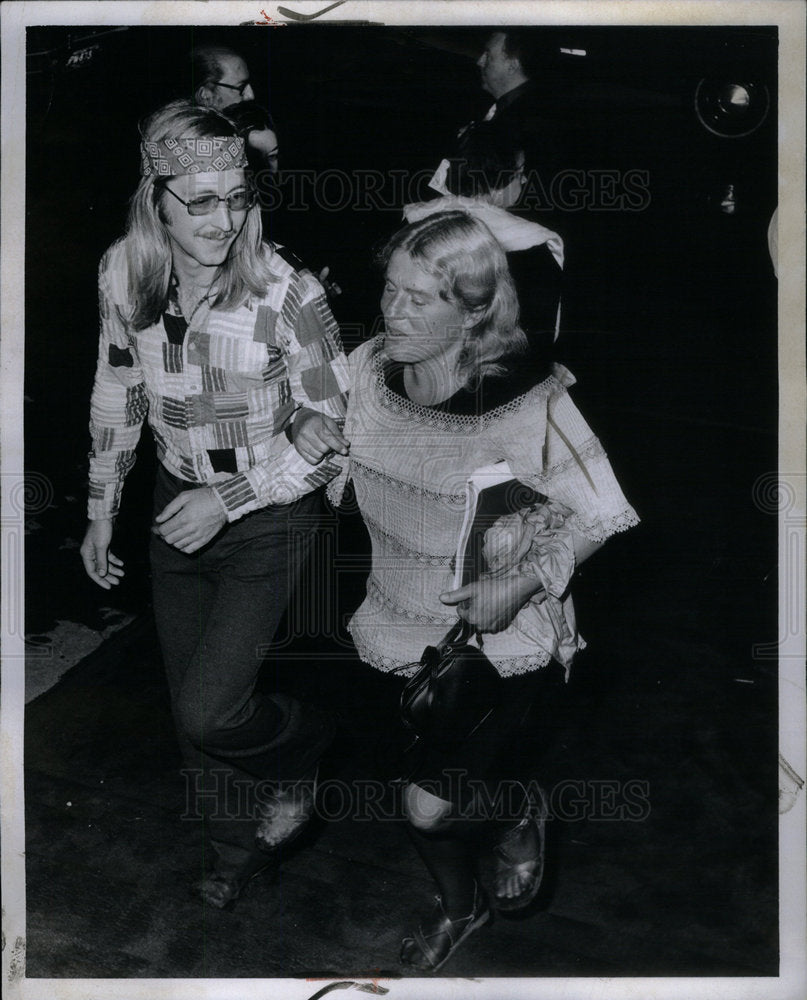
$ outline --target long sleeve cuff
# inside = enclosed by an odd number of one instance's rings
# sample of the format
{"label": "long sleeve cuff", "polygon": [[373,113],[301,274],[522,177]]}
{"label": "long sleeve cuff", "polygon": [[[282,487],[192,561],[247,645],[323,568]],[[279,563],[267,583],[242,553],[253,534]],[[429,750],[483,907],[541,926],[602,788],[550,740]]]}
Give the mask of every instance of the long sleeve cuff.
{"label": "long sleeve cuff", "polygon": [[88,520],[98,520],[113,519],[118,515],[120,506],[121,484],[116,483],[102,484],[90,482],[87,510]]}
{"label": "long sleeve cuff", "polygon": [[228,521],[233,522],[251,511],[268,506],[289,504],[329,482],[339,472],[339,467],[327,458],[314,467],[305,461],[290,444],[273,460],[235,475],[222,482],[210,484],[226,508]]}
{"label": "long sleeve cuff", "polygon": [[120,453],[112,456],[114,469],[110,469],[109,454],[103,455],[101,459],[93,452],[90,456],[90,470],[87,511],[88,520],[112,519],[118,516],[120,508],[125,478],[135,463],[135,455],[131,452]]}

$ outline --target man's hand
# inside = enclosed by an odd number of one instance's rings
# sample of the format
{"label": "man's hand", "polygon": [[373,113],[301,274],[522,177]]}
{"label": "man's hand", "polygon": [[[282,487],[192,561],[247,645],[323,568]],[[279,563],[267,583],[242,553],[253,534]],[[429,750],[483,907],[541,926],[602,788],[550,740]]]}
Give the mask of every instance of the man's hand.
{"label": "man's hand", "polygon": [[213,489],[209,487],[199,489],[184,491],[174,498],[156,518],[152,531],[178,550],[190,554],[198,550],[214,537],[227,522],[225,511]]}
{"label": "man's hand", "polygon": [[328,300],[332,300],[342,294],[342,290],[339,284],[335,281],[329,279],[330,270],[329,266],[324,266],[317,277],[324,290]]}
{"label": "man's hand", "polygon": [[540,582],[533,577],[512,573],[504,577],[486,578],[440,595],[441,603],[457,607],[458,614],[481,632],[497,632],[509,626],[520,610],[532,597],[540,594],[545,598]]}
{"label": "man's hand", "polygon": [[348,455],[349,444],[342,434],[338,424],[333,418],[310,409],[302,408],[296,413],[291,430],[293,444],[300,455],[311,465],[317,465],[329,452],[336,452],[343,455]]}
{"label": "man's hand", "polygon": [[123,561],[109,551],[113,530],[113,521],[108,518],[89,522],[80,550],[85,569],[90,579],[106,590],[119,583],[124,574]]}

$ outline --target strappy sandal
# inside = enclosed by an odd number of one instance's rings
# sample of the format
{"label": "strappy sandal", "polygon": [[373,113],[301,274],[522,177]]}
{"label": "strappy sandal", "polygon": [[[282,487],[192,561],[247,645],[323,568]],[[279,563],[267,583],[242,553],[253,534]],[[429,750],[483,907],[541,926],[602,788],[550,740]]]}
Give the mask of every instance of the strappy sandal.
{"label": "strappy sandal", "polygon": [[250,856],[248,862],[238,868],[220,864],[201,881],[194,886],[196,892],[205,904],[224,910],[231,910],[249,882],[269,869],[277,870],[276,862],[257,855]]}
{"label": "strappy sandal", "polygon": [[269,802],[262,809],[263,814],[255,835],[255,844],[262,852],[273,853],[288,845],[300,835],[310,821],[314,811],[319,770],[318,766],[312,778],[291,783],[279,789]]}
{"label": "strappy sandal", "polygon": [[492,915],[486,900],[475,884],[473,909],[469,915],[452,920],[445,913],[440,895],[435,897],[436,908],[428,923],[419,925],[413,936],[404,938],[401,947],[401,963],[428,972],[437,972],[468,936],[475,930],[489,921]]}
{"label": "strappy sandal", "polygon": [[[541,886],[544,871],[546,803],[542,791],[539,800],[531,796],[525,815],[517,825],[507,830],[494,849],[496,868],[494,878],[494,905],[499,912],[512,912],[524,909],[533,902]],[[509,894],[514,884],[520,887],[515,894]]]}

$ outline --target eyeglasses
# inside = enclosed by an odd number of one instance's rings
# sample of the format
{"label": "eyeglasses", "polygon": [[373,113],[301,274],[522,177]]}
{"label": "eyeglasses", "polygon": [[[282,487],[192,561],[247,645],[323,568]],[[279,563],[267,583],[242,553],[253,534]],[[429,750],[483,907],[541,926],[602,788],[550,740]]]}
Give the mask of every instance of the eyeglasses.
{"label": "eyeglasses", "polygon": [[215,83],[215,86],[223,87],[238,92],[239,96],[243,98],[244,93],[247,88],[250,87],[251,81],[249,79],[238,85],[232,85],[219,81]]}
{"label": "eyeglasses", "polygon": [[200,216],[214,213],[217,209],[220,202],[225,202],[228,210],[232,212],[239,212],[248,210],[254,204],[255,196],[253,192],[247,188],[238,189],[223,197],[212,194],[205,195],[186,201],[167,186],[164,188],[184,205],[191,216]]}

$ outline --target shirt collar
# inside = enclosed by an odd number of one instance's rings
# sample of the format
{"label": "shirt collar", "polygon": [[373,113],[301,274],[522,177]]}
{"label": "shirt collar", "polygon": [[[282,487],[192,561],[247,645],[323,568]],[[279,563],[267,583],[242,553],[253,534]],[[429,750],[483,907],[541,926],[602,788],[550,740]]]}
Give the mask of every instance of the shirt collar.
{"label": "shirt collar", "polygon": [[528,80],[500,96],[496,101],[497,114],[512,104],[521,96],[534,88],[533,81]]}
{"label": "shirt collar", "polygon": [[178,298],[178,280],[173,270],[170,275],[166,301],[166,307],[164,311],[174,315],[181,315]]}

